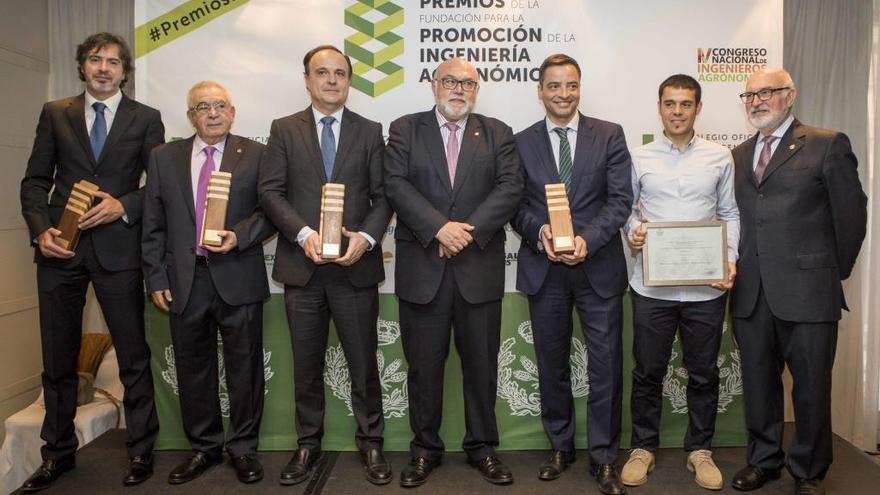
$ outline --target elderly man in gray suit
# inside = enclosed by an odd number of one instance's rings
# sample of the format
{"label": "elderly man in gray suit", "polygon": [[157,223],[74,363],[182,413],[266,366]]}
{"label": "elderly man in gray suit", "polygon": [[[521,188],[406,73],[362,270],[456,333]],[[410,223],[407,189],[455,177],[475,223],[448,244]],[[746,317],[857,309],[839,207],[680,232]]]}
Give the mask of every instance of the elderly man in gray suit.
{"label": "elderly man in gray suit", "polygon": [[[850,276],[866,232],[866,198],[858,178],[857,161],[846,134],[804,125],[791,115],[797,92],[791,76],[783,69],[765,69],[752,74],[741,97],[750,123],[760,132],[733,150],[735,165],[735,192],[741,215],[741,239],[736,281],[731,298],[734,334],[741,350],[746,422],[749,434],[747,466],[734,475],[732,487],[745,491],[760,488],[766,481],[777,478],[784,464],[796,480],[795,494],[823,494],[822,481],[832,461],[831,403],[831,375],[842,308],[846,308],[841,282]],[[793,398],[796,432],[786,460],[782,447],[783,421],[783,387],[780,374],[787,366],[793,378]]]}
{"label": "elderly man in gray suit", "polygon": [[[247,484],[262,479],[264,472],[256,456],[264,393],[262,338],[262,304],[269,294],[263,259],[262,242],[275,232],[258,205],[257,176],[263,144],[229,133],[236,112],[226,88],[215,82],[205,81],[195,84],[187,95],[188,115],[197,135],[155,148],[149,161],[144,207],[142,251],[145,281],[155,306],[169,312],[184,430],[192,446],[193,456],[172,470],[167,481],[173,485],[192,481],[221,460],[224,443],[239,480]],[[220,247],[200,244],[210,174],[215,170],[231,173],[230,193]],[[217,330],[221,334],[230,404],[230,420],[225,442],[218,393]]]}

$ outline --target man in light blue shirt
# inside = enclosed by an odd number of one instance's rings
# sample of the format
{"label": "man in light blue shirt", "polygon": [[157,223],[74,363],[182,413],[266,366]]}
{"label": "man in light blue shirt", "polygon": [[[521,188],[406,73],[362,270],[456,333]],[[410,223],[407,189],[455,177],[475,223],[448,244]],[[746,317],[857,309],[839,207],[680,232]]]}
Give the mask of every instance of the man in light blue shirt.
{"label": "man in light blue shirt", "polygon": [[[630,280],[634,325],[633,353],[635,358],[631,404],[633,449],[622,473],[622,481],[630,487],[644,484],[654,464],[654,453],[659,445],[659,428],[662,405],[662,388],[675,336],[679,332],[685,366],[688,372],[687,394],[689,423],[683,446],[689,453],[687,466],[695,475],[695,481],[701,487],[717,490],[722,488],[722,475],[712,460],[710,447],[713,435],[718,401],[719,371],[717,363],[726,305],[726,292],[733,284],[739,237],[739,214],[733,191],[733,158],[728,148],[695,136],[694,123],[702,107],[700,84],[688,75],[673,75],[660,84],[658,109],[665,131],[658,140],[632,151],[632,181],[634,197],[631,214],[625,229],[631,247],[637,252],[635,266]],[[663,221],[726,221],[728,282],[702,286],[680,286],[646,287],[643,282],[642,250],[646,237],[645,223]]]}

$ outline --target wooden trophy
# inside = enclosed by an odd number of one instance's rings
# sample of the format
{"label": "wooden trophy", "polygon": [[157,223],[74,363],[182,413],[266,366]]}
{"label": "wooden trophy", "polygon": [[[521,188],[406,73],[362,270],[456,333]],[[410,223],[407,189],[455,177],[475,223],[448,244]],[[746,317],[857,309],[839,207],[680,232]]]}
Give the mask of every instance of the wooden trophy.
{"label": "wooden trophy", "polygon": [[322,243],[321,256],[324,259],[335,259],[340,257],[342,234],[343,213],[345,184],[327,183],[322,188],[321,208],[320,219],[320,231],[319,235]]}
{"label": "wooden trophy", "polygon": [[554,184],[545,184],[545,190],[549,221],[552,237],[553,248],[556,254],[569,254],[574,252],[574,234],[572,221],[568,197],[566,191],[565,185],[561,183]]}
{"label": "wooden trophy", "polygon": [[223,239],[218,232],[224,231],[231,184],[232,174],[228,172],[212,171],[209,179],[206,198],[206,203],[201,232],[200,245],[218,247],[222,245]]}
{"label": "wooden trophy", "polygon": [[62,233],[54,239],[56,244],[65,249],[71,251],[75,251],[81,232],[78,225],[80,218],[92,207],[94,199],[94,192],[100,190],[98,186],[85,180],[81,180],[74,184],[57,228]]}

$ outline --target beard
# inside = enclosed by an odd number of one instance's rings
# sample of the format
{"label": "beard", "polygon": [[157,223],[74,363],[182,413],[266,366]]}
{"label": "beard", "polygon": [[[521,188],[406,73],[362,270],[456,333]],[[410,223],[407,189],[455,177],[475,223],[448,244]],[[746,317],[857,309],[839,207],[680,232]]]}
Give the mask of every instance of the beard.
{"label": "beard", "polygon": [[453,106],[447,101],[438,101],[437,104],[438,109],[445,118],[450,121],[458,121],[463,119],[471,112],[473,105],[468,102],[461,106]]}
{"label": "beard", "polygon": [[788,111],[786,110],[776,112],[769,108],[763,109],[759,107],[759,110],[766,110],[766,112],[760,113],[754,113],[749,110],[748,117],[749,122],[757,129],[761,131],[771,131],[777,128],[788,117]]}

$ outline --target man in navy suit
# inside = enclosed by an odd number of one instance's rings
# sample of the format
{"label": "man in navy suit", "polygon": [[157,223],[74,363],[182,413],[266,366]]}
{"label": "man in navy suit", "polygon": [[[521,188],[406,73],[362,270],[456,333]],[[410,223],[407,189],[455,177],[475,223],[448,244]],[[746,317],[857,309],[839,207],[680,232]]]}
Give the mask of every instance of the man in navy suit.
{"label": "man in navy suit", "polygon": [[[516,135],[525,183],[525,196],[512,223],[522,239],[518,257],[517,289],[528,295],[542,402],[542,420],[552,447],[552,453],[539,469],[539,479],[556,479],[574,459],[574,413],[569,364],[573,306],[577,307],[588,352],[588,373],[590,388],[588,403],[588,434],[591,469],[602,493],[615,495],[626,493],[613,464],[617,455],[621,425],[622,347],[622,297],[627,284],[627,272],[619,231],[627,219],[632,201],[631,162],[622,129],[619,125],[583,116],[578,111],[581,72],[577,62],[567,55],[557,54],[547,58],[540,67],[538,94],[546,109],[546,117]],[[564,182],[568,194],[575,236],[573,254],[556,254],[553,249],[544,185]]]}

